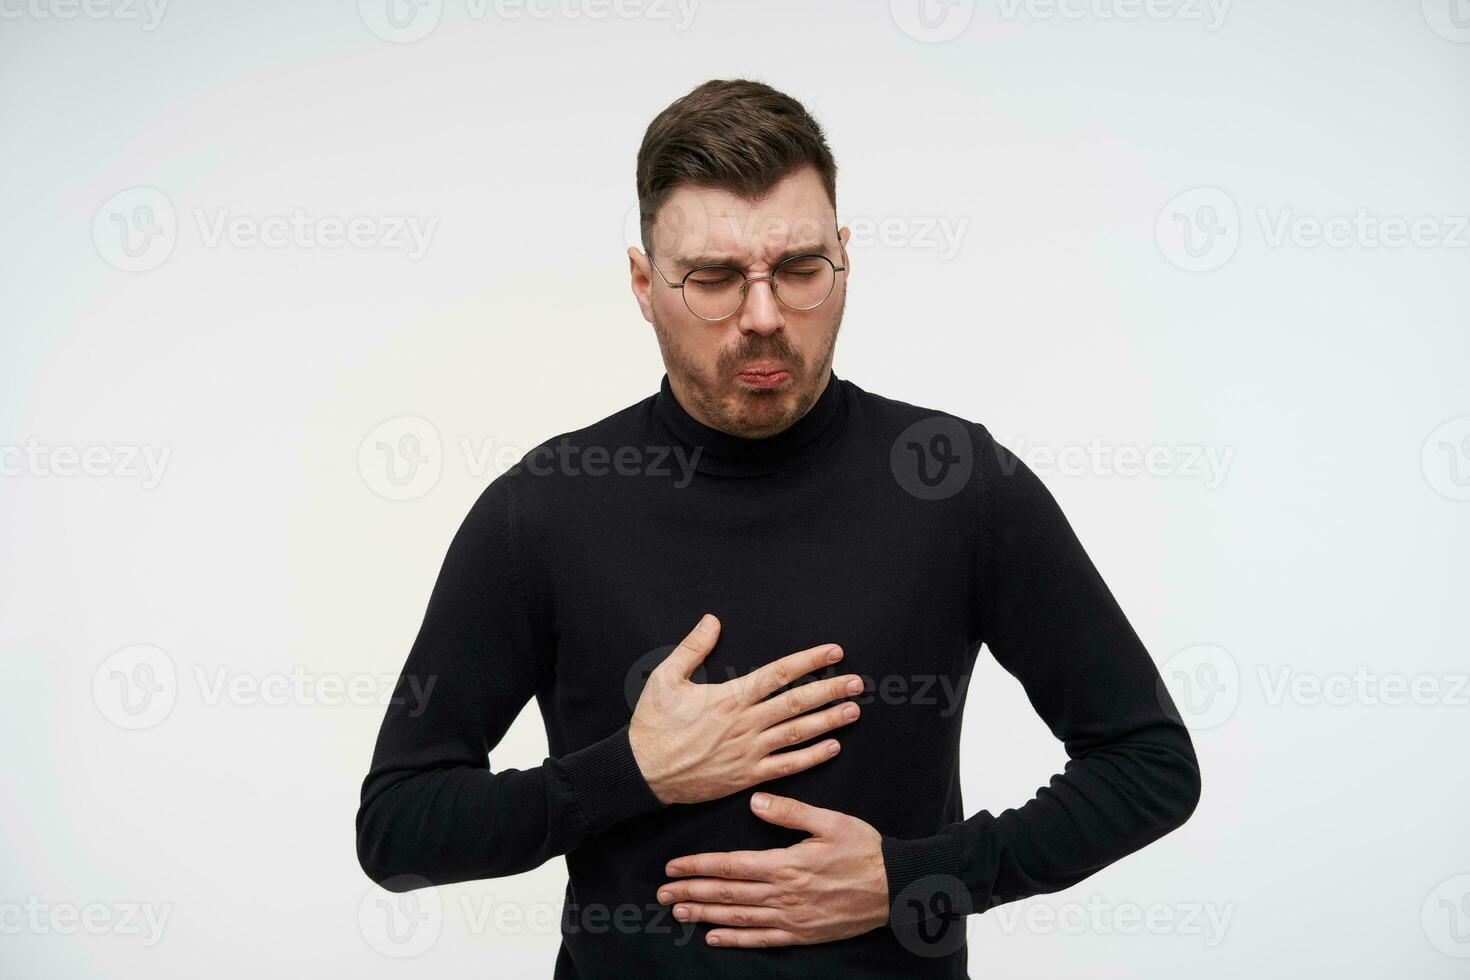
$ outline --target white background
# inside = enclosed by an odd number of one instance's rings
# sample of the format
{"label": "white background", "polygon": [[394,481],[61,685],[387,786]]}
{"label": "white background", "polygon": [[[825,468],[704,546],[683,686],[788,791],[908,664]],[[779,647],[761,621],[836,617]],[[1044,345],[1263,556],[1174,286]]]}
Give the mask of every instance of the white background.
{"label": "white background", "polygon": [[[1470,550],[1470,229],[1470,8],[1462,0],[1169,2],[998,0],[662,4],[486,6],[475,0],[429,0],[390,23],[385,0],[322,3],[0,0],[0,633],[5,707],[0,712],[0,972],[8,977],[549,976],[565,867],[424,892],[411,935],[388,928],[408,914],[357,868],[351,826],[386,694],[414,636],[450,536],[483,486],[535,442],[601,418],[654,392],[663,366],[627,284],[635,154],[645,126],[665,105],[708,77],[755,77],[800,98],[824,125],[839,165],[838,215],[854,232],[849,299],[835,369],[871,391],[982,421],[1035,468],[1056,495],[1188,714],[1203,771],[1203,803],[1185,827],[1073,888],[970,918],[971,973],[987,977],[1459,977],[1470,968],[1465,559]],[[984,654],[967,710],[964,786],[968,811],[1019,806],[1066,761],[1015,683]],[[547,748],[533,707],[491,758],[495,767],[538,765]],[[416,478],[396,485],[375,445],[421,434]],[[247,236],[296,212],[306,229],[266,244]],[[331,223],[365,219],[364,243],[330,247]],[[417,252],[392,231],[400,218],[429,233]],[[1129,452],[1152,451],[1150,472],[1119,474]]]}

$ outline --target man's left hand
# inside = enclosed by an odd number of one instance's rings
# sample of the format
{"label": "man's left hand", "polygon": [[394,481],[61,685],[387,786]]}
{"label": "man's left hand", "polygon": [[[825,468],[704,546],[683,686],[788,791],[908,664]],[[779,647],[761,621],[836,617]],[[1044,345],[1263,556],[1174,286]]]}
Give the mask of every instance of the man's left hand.
{"label": "man's left hand", "polygon": [[788,848],[694,854],[673,859],[665,867],[670,877],[691,876],[664,884],[657,890],[660,903],[675,903],[674,916],[681,922],[702,922],[732,927],[710,930],[706,941],[710,946],[763,947],[812,944],[840,940],[872,930],[889,922],[888,884],[878,831],[860,818],[765,793],[755,793],[751,800],[752,811],[760,818],[777,825],[809,832],[811,836]]}

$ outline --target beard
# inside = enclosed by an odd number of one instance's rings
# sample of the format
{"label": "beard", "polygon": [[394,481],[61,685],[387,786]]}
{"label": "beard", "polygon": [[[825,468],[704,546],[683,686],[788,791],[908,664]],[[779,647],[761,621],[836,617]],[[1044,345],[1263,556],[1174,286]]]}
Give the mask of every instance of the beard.
{"label": "beard", "polygon": [[[692,403],[690,414],[714,428],[742,438],[767,438],[788,428],[806,414],[818,397],[818,390],[830,372],[838,333],[845,309],[845,289],[831,318],[830,327],[818,340],[817,349],[805,355],[793,345],[783,329],[767,335],[743,334],[735,345],[720,350],[711,369],[699,363],[680,343],[678,337],[662,323],[654,309],[652,322],[666,368],[671,377],[679,380]],[[780,389],[760,389],[744,386],[734,376],[741,364],[762,360],[779,360],[790,375],[790,384]]]}

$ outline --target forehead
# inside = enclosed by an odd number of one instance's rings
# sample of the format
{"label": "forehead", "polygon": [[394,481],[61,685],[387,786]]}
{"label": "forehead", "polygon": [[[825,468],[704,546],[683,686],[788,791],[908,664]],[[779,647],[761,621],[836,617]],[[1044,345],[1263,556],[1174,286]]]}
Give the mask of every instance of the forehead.
{"label": "forehead", "polygon": [[688,184],[677,186],[662,205],[649,235],[658,261],[688,266],[697,260],[733,260],[738,265],[753,265],[782,257],[793,245],[819,243],[836,246],[836,218],[816,169],[808,166],[780,181],[767,196],[758,200],[745,199],[721,189]]}

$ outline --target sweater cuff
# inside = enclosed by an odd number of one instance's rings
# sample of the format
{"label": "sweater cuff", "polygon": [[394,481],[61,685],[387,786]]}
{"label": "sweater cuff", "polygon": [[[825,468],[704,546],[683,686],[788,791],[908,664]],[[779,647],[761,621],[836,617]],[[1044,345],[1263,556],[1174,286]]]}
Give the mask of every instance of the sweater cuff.
{"label": "sweater cuff", "polygon": [[887,876],[890,908],[894,908],[901,894],[916,881],[932,875],[941,875],[956,881],[961,870],[961,856],[959,843],[950,835],[941,834],[930,837],[913,839],[901,839],[884,836],[880,844]]}
{"label": "sweater cuff", "polygon": [[666,805],[652,791],[638,766],[628,738],[628,726],[624,725],[614,733],[599,741],[562,757],[568,778],[592,831],[601,831],[625,819],[662,808]]}

